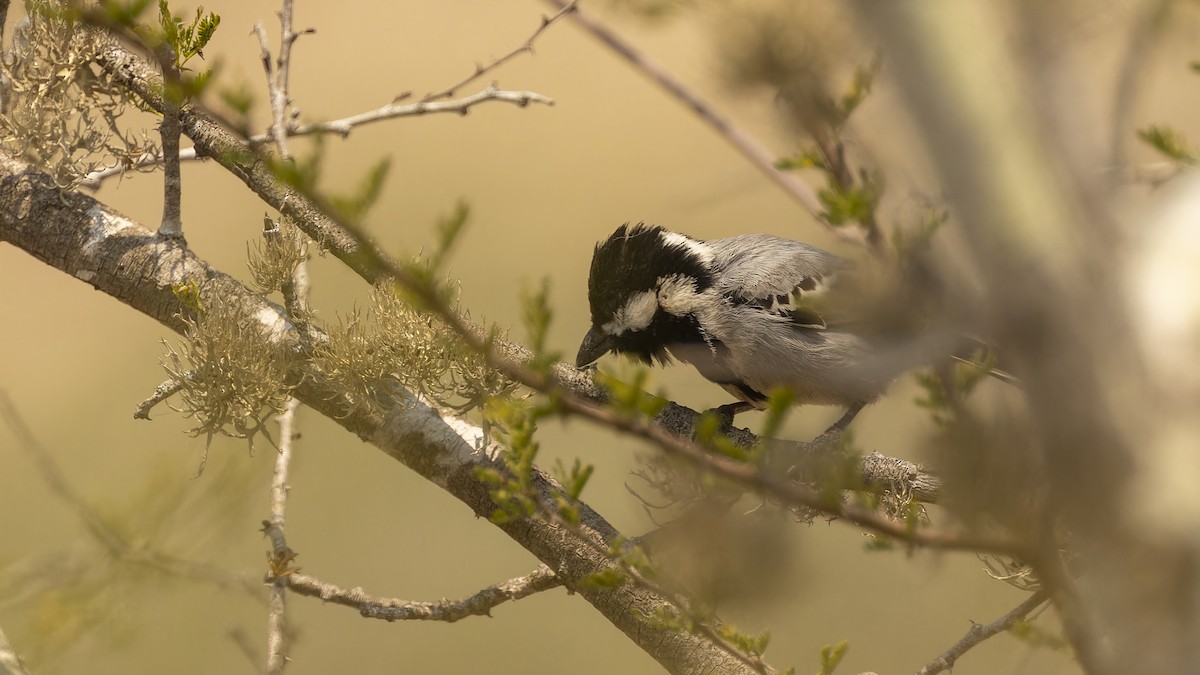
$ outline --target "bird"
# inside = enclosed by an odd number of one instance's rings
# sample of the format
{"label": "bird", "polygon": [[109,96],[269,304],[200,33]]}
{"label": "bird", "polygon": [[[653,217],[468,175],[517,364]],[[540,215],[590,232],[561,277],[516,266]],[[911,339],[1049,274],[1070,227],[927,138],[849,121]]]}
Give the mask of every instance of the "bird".
{"label": "bird", "polygon": [[625,223],[595,248],[587,281],[591,326],[577,351],[576,366],[584,369],[609,352],[626,355],[647,365],[666,365],[674,359],[693,365],[703,377],[723,387],[738,400],[713,410],[727,430],[738,412],[766,408],[771,393],[781,386],[790,390],[794,404],[836,405],[847,411],[829,430],[843,430],[865,405],[878,399],[904,368],[868,338],[837,326],[818,302],[852,266],[848,261],[815,246],[768,234],[747,234],[706,241],[656,226]]}

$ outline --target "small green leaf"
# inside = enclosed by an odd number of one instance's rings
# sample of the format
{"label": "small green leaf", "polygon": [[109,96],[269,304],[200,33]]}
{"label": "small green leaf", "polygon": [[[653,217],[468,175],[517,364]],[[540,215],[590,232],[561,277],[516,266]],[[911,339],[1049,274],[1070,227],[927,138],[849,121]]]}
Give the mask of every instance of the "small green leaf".
{"label": "small green leaf", "polygon": [[817,675],[831,675],[841,662],[848,651],[849,647],[848,641],[843,640],[835,645],[825,645],[820,652],[821,669]]}
{"label": "small green leaf", "polygon": [[1137,131],[1139,138],[1167,157],[1182,164],[1192,165],[1197,163],[1197,156],[1188,145],[1186,138],[1182,133],[1172,128],[1161,125],[1154,125]]}

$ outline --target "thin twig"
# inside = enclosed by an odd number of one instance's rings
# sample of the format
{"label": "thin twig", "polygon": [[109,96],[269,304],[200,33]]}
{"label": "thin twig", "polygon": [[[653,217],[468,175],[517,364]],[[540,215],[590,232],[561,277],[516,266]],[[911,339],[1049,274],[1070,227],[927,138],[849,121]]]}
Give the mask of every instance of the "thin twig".
{"label": "thin twig", "polygon": [[559,586],[563,583],[547,566],[542,565],[529,574],[487,587],[468,597],[458,600],[442,600],[435,603],[369,596],[360,588],[345,589],[303,574],[293,573],[271,579],[271,583],[280,583],[297,594],[356,609],[363,617],[390,621],[415,620],[453,622],[472,616],[491,616],[491,610],[502,603],[521,599]]}
{"label": "thin twig", "polygon": [[1042,590],[1033,594],[1012,610],[992,623],[984,625],[974,623],[963,638],[918,671],[915,675],[933,675],[952,669],[957,659],[972,648],[993,636],[1008,630],[1024,619],[1029,614],[1049,599],[1048,591]]}
{"label": "thin twig", "polygon": [[477,64],[474,72],[462,80],[440,91],[427,94],[421,99],[422,103],[453,97],[459,89],[477,80],[498,67],[521,54],[534,52],[534,42],[552,25],[564,16],[575,11],[579,0],[572,0],[560,4],[558,12],[550,17],[543,16],[538,27],[524,43],[506,54],[485,65]]}
{"label": "thin twig", "polygon": [[[576,9],[572,14],[575,22],[594,38],[608,47],[654,83],[686,106],[745,157],[748,161],[811,214],[817,222],[825,226],[837,237],[862,245],[867,245],[868,235],[864,228],[832,227],[820,216],[825,210],[813,189],[801,180],[776,168],[777,155],[771,152],[749,133],[718,112],[715,107],[657,63],[639,51],[621,36],[588,13]],[[554,7],[563,8],[569,4],[564,0],[545,0]]]}
{"label": "thin twig", "polygon": [[[355,127],[397,118],[446,113],[465,115],[474,107],[489,101],[505,102],[522,107],[535,103],[550,106],[556,104],[553,99],[536,92],[499,89],[491,85],[481,91],[456,100],[440,102],[419,102],[401,105],[392,102],[373,110],[334,120],[285,127],[285,137],[327,134],[335,134],[346,138]],[[163,157],[156,153],[146,153],[128,165],[121,164],[91,172],[79,181],[79,185],[91,189],[98,189],[105,180],[122,175],[129,171],[163,165]],[[179,161],[205,160],[209,157],[198,156],[195,146],[179,150]],[[271,131],[250,137],[252,143],[274,142],[274,124]]]}
{"label": "thin twig", "polygon": [[[298,36],[293,30],[293,0],[283,0],[279,16],[281,29],[279,56],[273,67],[266,32],[261,21],[255,24],[255,32],[258,36],[271,105],[272,117],[269,134],[281,159],[289,161],[287,111],[290,101],[288,90],[291,48]],[[287,567],[296,556],[286,543],[284,533],[289,490],[288,479],[294,444],[298,436],[295,417],[300,404],[295,398],[288,398],[278,419],[280,427],[280,441],[270,489],[270,519],[267,531],[273,543],[269,558],[272,574]],[[267,675],[282,675],[288,662],[288,622],[285,585],[279,581],[271,581],[268,599],[267,655]],[[292,271],[292,278],[282,288],[289,318],[303,333],[305,328],[301,323],[307,313],[308,278],[306,261],[301,260]]]}
{"label": "thin twig", "polygon": [[[523,107],[533,102],[550,106],[554,105],[553,99],[532,91],[516,91],[500,89],[493,84],[477,93],[451,101],[421,101],[400,105],[394,101],[375,109],[336,120],[299,125],[287,131],[289,136],[297,136],[332,133],[345,137],[356,127],[375,122],[403,117],[442,113],[466,115],[473,106],[490,101],[508,102]],[[248,139],[253,143],[261,143],[270,139],[269,134],[259,134]]]}
{"label": "thin twig", "polygon": [[[127,164],[122,163],[103,169],[99,169],[89,173],[81,179],[78,184],[82,187],[95,190],[99,188],[104,181],[110,178],[123,175],[129,171],[163,165],[163,157],[157,152],[147,152]],[[203,160],[208,158],[198,156],[194,147],[180,149],[178,157],[181,162],[188,161]]]}
{"label": "thin twig", "polygon": [[[136,406],[133,417],[136,419],[150,420],[149,412],[158,404],[181,390],[183,386],[182,382],[174,379],[170,379],[163,382],[157,386],[152,394]],[[185,373],[186,378],[191,373]]]}

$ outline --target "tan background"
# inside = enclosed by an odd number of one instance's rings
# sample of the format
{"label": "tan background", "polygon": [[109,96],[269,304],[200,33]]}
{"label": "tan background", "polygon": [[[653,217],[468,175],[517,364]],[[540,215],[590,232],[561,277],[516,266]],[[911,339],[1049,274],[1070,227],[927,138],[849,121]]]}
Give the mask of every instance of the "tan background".
{"label": "tan background", "polygon": [[[550,343],[570,356],[587,326],[585,278],[593,244],[622,222],[645,220],[705,238],[768,231],[854,253],[834,243],[812,220],[695,118],[571,24],[555,25],[537,44],[536,56],[524,56],[491,76],[506,88],[534,90],[557,99],[554,108],[486,104],[465,117],[437,116],[393,121],[357,130],[348,140],[328,139],[325,186],[336,189],[353,185],[376,159],[394,157],[386,191],[369,219],[372,232],[393,253],[415,252],[432,241],[433,223],[463,197],[473,209],[469,228],[452,261],[471,313],[517,327],[520,291],[549,277],[556,312]],[[205,442],[185,436],[186,420],[160,406],[153,422],[134,422],[130,411],[165,377],[157,363],[166,329],[6,245],[0,248],[0,382],[81,493],[148,545],[258,577],[266,545],[256,530],[264,517],[272,454],[265,446],[250,456],[239,441],[214,441],[208,471],[193,479]],[[454,500],[327,421],[302,413],[303,437],[294,466],[288,534],[304,572],[380,595],[422,600],[457,597],[532,569],[537,561]],[[973,621],[989,622],[1022,600],[1023,594],[986,576],[975,556],[864,552],[864,537],[850,526],[820,523],[786,527],[788,574],[771,586],[769,602],[732,603],[723,613],[746,630],[772,629],[771,664],[813,672],[821,645],[849,639],[851,651],[840,672],[910,673],[960,637]],[[657,666],[580,599],[556,589],[455,625],[367,622],[352,611],[299,597],[289,601],[299,633],[289,673],[481,672],[546,673],[657,672]],[[531,1],[297,3],[297,25],[318,27],[296,47],[291,92],[306,121],[338,117],[378,106],[399,92],[438,90],[525,39],[547,7]],[[66,590],[21,604],[0,596],[0,623],[38,673],[250,673],[252,667],[227,634],[241,629],[261,652],[266,612],[243,596],[132,572],[109,596]],[[721,83],[720,12],[709,7],[669,22],[649,23],[599,4],[602,17],[783,155],[801,142],[772,118],[768,93],[727,88]],[[0,564],[98,556],[81,525],[5,429],[0,431]],[[191,245],[217,268],[245,279],[245,246],[259,231],[264,208],[238,181],[210,163],[185,165],[184,227]],[[545,459],[581,457],[599,468],[586,500],[623,530],[636,534],[650,523],[623,487],[642,447],[576,422],[544,428]],[[855,120],[854,143],[890,165],[891,208],[903,210],[938,192],[921,178],[897,94],[885,78]],[[224,22],[206,57],[222,64],[221,81],[255,87],[263,113],[262,74],[250,27],[261,19],[275,35],[274,3],[209,2]],[[926,417],[911,405],[914,388],[905,380],[854,424],[863,447],[920,459]],[[1001,636],[964,657],[956,674],[1074,672],[1069,659]],[[1137,120],[1183,123],[1195,104],[1183,56],[1162,56]],[[1103,88],[1127,14],[1111,9],[1063,30],[1094,61]],[[364,300],[359,279],[327,260],[313,262],[313,302],[326,320]],[[160,179],[139,174],[108,185],[98,197],[149,226],[159,219]],[[654,379],[682,404],[707,407],[727,402],[724,392],[678,367]],[[788,433],[809,436],[837,414],[828,408],[800,411]],[[86,636],[65,649],[49,633],[78,627]],[[164,528],[163,506],[176,494],[188,497]],[[1190,25],[1171,34],[1172,44],[1185,42]],[[90,602],[104,605],[105,613],[80,613]]]}

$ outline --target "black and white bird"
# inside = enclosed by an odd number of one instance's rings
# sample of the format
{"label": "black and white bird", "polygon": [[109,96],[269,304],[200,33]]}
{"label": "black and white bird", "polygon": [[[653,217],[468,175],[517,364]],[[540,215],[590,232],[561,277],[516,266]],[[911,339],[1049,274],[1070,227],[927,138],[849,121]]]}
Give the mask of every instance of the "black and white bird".
{"label": "black and white bird", "polygon": [[902,369],[889,362],[869,340],[828,323],[814,303],[850,265],[843,259],[813,246],[764,233],[703,241],[657,227],[625,224],[596,247],[589,274],[588,291],[592,325],[581,344],[576,362],[582,369],[610,351],[627,355],[648,364],[669,362],[672,357],[694,365],[705,378],[720,385],[740,400],[716,410],[729,423],[737,412],[764,407],[771,391],[781,386],[790,389],[796,403],[845,406],[847,413],[835,426],[842,429],[864,405],[877,399]]}

